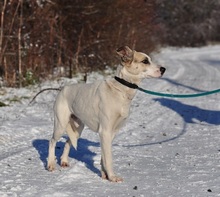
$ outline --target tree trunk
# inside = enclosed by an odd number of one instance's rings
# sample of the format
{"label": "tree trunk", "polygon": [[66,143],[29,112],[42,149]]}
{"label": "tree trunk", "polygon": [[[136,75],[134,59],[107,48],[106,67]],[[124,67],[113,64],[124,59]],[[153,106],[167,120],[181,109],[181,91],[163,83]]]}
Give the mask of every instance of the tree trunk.
{"label": "tree trunk", "polygon": [[0,38],[0,63],[2,63],[3,57],[2,49],[3,41],[4,26],[4,18],[5,10],[7,2],[7,0],[4,0],[4,3],[3,8],[1,14],[1,23]]}
{"label": "tree trunk", "polygon": [[83,27],[82,27],[78,40],[77,46],[77,50],[75,54],[75,64],[76,72],[80,71],[79,70],[79,54],[81,50],[81,41],[84,29]]}
{"label": "tree trunk", "polygon": [[19,63],[18,67],[19,83],[19,87],[22,87],[22,53],[21,38],[21,32],[23,20],[23,0],[19,0],[20,6],[20,20],[19,24],[18,37],[18,58],[19,62],[17,63]]}

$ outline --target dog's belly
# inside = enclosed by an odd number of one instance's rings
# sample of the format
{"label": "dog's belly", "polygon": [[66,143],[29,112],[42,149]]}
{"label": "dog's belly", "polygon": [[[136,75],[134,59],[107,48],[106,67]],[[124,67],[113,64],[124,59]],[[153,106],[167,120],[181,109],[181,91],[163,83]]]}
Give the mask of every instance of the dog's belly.
{"label": "dog's belly", "polygon": [[98,131],[99,127],[99,122],[97,117],[98,116],[92,113],[83,113],[82,111],[78,112],[80,113],[74,112],[74,116],[75,114],[82,122],[84,124],[90,128],[92,130],[96,132]]}
{"label": "dog's belly", "polygon": [[98,94],[98,87],[99,87],[101,83],[100,81],[92,84],[79,84],[68,86],[64,89],[70,111],[78,118],[82,121],[82,123],[86,125],[91,129],[94,131],[98,131],[99,127],[99,109],[100,97]]}
{"label": "dog's belly", "polygon": [[108,110],[111,110],[111,112],[109,115],[108,111],[104,111],[104,109],[98,105],[88,103],[88,104],[85,105],[80,107],[80,105],[72,106],[72,108],[74,115],[78,117],[82,122],[82,123],[86,125],[92,130],[96,132],[98,132],[100,128],[101,127],[105,127],[105,129],[118,130],[122,127],[128,116],[129,112],[129,110],[125,110],[128,112],[124,114],[124,110],[111,108]]}

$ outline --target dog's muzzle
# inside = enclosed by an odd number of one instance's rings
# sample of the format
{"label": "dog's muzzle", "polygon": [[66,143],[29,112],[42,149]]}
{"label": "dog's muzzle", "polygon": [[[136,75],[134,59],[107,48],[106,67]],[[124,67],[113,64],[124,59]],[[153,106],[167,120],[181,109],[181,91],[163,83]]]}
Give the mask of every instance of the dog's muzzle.
{"label": "dog's muzzle", "polygon": [[160,68],[161,75],[163,75],[165,73],[166,69],[167,68],[161,67]]}

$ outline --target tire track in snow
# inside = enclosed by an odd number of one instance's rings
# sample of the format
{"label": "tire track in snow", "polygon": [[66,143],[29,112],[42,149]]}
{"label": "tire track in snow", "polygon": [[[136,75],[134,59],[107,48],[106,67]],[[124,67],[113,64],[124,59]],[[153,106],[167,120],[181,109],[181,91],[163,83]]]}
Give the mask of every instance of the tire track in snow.
{"label": "tire track in snow", "polygon": [[[178,50],[164,51],[160,54],[154,58],[159,58],[159,62],[164,66],[167,67],[167,72],[166,70],[164,77],[160,80],[168,82],[166,83],[162,83],[158,85],[158,83],[155,79],[152,84],[156,83],[160,90],[159,91],[168,89],[170,91],[175,93],[181,90],[186,91],[190,90],[197,91],[201,91],[199,90],[205,91],[219,88],[216,82],[220,81],[219,73],[220,75],[219,66],[219,53],[220,55],[219,47],[204,47],[199,50],[188,48],[190,49],[184,49],[180,51]],[[210,59],[210,55],[216,59],[214,63],[212,59]]]}
{"label": "tire track in snow", "polygon": [[[42,182],[47,180],[47,175],[42,179],[38,179],[35,177],[35,173],[40,174],[45,171],[44,165],[40,159],[35,155],[38,155],[37,150],[33,146],[33,141],[37,138],[42,136],[48,138],[48,132],[44,133],[48,126],[44,126],[38,125],[40,123],[44,125],[50,124],[49,117],[48,108],[43,108],[40,106],[37,110],[39,114],[35,114],[36,112],[35,106],[28,106],[18,112],[14,110],[16,115],[10,121],[10,113],[4,112],[7,116],[4,121],[2,121],[1,131],[9,134],[1,136],[0,153],[0,167],[1,171],[0,176],[0,196],[1,192],[7,196],[12,196],[23,195],[30,190],[32,194],[38,191],[41,180]],[[37,185],[33,185],[33,182],[40,183]],[[11,107],[13,111],[14,107],[16,110],[16,105]],[[44,116],[41,115],[43,112]]]}
{"label": "tire track in snow", "polygon": [[[52,135],[52,131],[53,123],[51,115],[52,107],[50,109],[48,106],[44,107],[40,106],[36,111],[36,106],[32,106],[22,111],[24,113],[17,115],[12,124],[9,117],[6,117],[7,121],[3,121],[1,128],[5,132],[9,131],[10,134],[6,136],[2,136],[2,144],[0,144],[0,168],[2,173],[0,175],[0,195],[13,196],[21,195],[24,196],[33,196],[39,192],[39,188],[41,188],[41,192],[48,194],[52,190],[62,189],[64,187],[65,179],[70,180],[77,177],[81,177],[82,179],[90,174],[92,178],[90,182],[94,180],[94,175],[100,182],[100,177],[86,167],[84,162],[74,160],[73,158],[70,158],[70,168],[66,170],[61,169],[59,165],[54,173],[49,172],[45,169],[48,147],[48,139],[50,139]],[[59,156],[63,150],[58,150],[61,143],[61,149],[63,149],[64,142],[58,143],[56,151],[60,152]],[[82,155],[82,160],[88,160],[86,155]],[[42,188],[42,182],[46,183],[47,187]],[[93,158],[99,168],[99,163],[97,164],[97,159]],[[75,173],[72,177],[69,173]]]}

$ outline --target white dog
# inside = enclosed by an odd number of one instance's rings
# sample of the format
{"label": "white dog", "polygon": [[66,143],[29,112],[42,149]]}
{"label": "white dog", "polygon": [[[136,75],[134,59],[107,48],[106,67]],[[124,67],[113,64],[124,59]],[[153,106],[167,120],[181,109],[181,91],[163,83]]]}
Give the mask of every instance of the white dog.
{"label": "white dog", "polygon": [[153,64],[149,56],[143,53],[132,50],[129,47],[125,46],[118,49],[117,53],[121,58],[121,64],[117,71],[117,78],[108,79],[89,84],[77,84],[66,86],[61,90],[57,97],[54,108],[55,117],[54,128],[54,133],[49,145],[48,165],[47,167],[49,171],[53,171],[55,168],[55,149],[56,143],[65,132],[67,133],[69,138],[65,145],[64,151],[61,157],[61,166],[65,167],[69,166],[68,161],[68,156],[71,144],[77,149],[77,141],[80,136],[85,124],[92,130],[98,132],[100,137],[101,149],[101,172],[102,178],[114,182],[120,182],[124,180],[114,174],[112,163],[112,142],[116,134],[128,116],[131,102],[135,95],[137,90],[131,88],[120,82],[119,78],[129,83],[139,85],[142,79],[149,77],[161,77],[165,71],[165,68]]}

